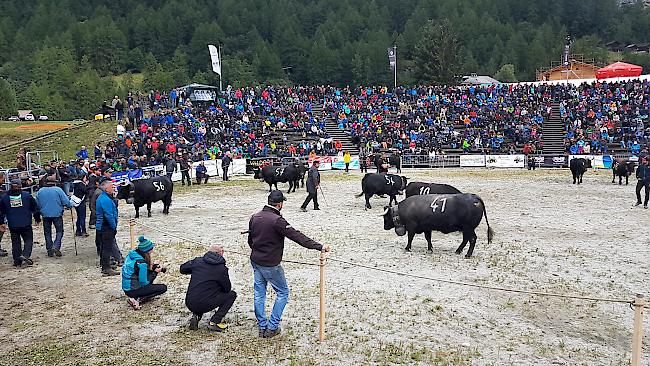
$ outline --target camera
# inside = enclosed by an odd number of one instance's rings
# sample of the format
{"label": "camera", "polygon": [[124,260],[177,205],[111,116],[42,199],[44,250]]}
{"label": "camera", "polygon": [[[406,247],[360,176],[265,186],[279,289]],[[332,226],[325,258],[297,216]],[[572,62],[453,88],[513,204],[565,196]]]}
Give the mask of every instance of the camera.
{"label": "camera", "polygon": [[166,273],[167,268],[166,267],[162,267],[158,264],[157,263],[152,266],[152,270],[154,270],[154,271],[159,268],[160,268],[160,272],[165,273]]}

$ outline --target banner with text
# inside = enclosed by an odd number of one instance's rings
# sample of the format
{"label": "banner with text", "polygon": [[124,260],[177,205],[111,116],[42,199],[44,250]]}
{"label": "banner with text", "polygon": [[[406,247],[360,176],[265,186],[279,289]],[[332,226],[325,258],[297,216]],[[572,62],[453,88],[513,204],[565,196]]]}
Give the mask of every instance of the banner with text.
{"label": "banner with text", "polygon": [[486,155],[486,166],[494,168],[525,168],[525,156],[517,154],[518,155]]}
{"label": "banner with text", "polygon": [[463,167],[484,167],[486,166],[486,162],[485,155],[461,155],[460,158],[460,166]]}

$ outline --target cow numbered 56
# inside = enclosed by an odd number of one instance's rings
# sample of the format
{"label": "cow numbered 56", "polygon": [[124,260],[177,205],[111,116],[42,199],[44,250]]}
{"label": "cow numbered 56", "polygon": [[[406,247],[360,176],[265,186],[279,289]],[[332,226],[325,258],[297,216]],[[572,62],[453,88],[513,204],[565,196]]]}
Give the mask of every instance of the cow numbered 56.
{"label": "cow numbered 56", "polygon": [[135,218],[139,218],[139,211],[140,207],[147,206],[148,217],[151,217],[151,206],[152,202],[163,201],[163,214],[169,214],[169,208],[172,202],[173,184],[171,180],[166,176],[159,176],[151,178],[134,180],[119,187],[117,197],[119,199],[124,199],[129,204],[133,204],[135,208],[136,212]]}
{"label": "cow numbered 56", "polygon": [[392,205],[393,200],[397,204],[396,196],[402,194],[407,185],[407,177],[392,174],[380,173],[367,173],[362,180],[362,192],[356,196],[357,198],[365,195],[365,202],[366,200],[365,208],[370,210],[371,206],[369,200],[374,195],[389,195],[389,205]]}

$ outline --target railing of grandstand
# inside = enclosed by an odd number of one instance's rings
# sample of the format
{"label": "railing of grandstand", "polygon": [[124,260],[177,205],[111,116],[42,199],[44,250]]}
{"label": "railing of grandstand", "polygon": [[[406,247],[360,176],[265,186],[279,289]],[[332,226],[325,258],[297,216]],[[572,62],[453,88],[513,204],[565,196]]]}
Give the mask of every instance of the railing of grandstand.
{"label": "railing of grandstand", "polygon": [[32,167],[32,164],[35,164],[36,167],[40,167],[43,166],[43,161],[47,162],[54,161],[59,161],[58,153],[53,150],[49,151],[33,151],[27,152],[25,157],[26,159],[26,167]]}
{"label": "railing of grandstand", "polygon": [[423,168],[427,167],[432,168],[460,167],[460,155],[438,155],[434,156],[424,155],[402,155],[402,167],[411,168]]}

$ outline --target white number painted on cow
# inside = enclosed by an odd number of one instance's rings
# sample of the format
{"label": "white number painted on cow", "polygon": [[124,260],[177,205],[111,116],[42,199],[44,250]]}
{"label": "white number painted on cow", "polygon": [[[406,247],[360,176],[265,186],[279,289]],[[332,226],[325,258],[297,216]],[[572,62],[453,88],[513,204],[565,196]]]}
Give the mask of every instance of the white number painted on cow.
{"label": "white number painted on cow", "polygon": [[278,168],[276,171],[276,175],[279,176],[281,176],[283,174],[284,170],[284,168]]}
{"label": "white number painted on cow", "polygon": [[389,185],[393,185],[395,184],[392,176],[385,175],[384,177],[385,177],[387,183],[385,184]]}
{"label": "white number painted on cow", "polygon": [[432,202],[430,206],[431,207],[433,212],[435,213],[439,206],[440,207],[441,207],[440,213],[444,213],[444,212],[446,208],[446,204],[447,198],[443,198],[439,200],[442,202],[441,206],[438,205],[438,197],[436,197]]}
{"label": "white number painted on cow", "polygon": [[165,186],[164,186],[163,182],[153,182],[153,186],[156,188],[156,192],[164,191],[165,190]]}
{"label": "white number painted on cow", "polygon": [[430,192],[430,187],[421,187],[420,189],[420,193],[418,194],[423,195],[428,195]]}

